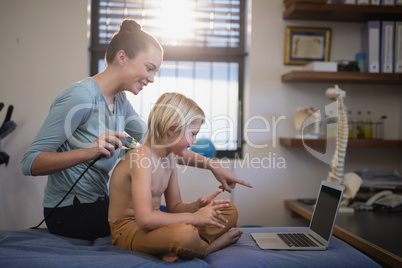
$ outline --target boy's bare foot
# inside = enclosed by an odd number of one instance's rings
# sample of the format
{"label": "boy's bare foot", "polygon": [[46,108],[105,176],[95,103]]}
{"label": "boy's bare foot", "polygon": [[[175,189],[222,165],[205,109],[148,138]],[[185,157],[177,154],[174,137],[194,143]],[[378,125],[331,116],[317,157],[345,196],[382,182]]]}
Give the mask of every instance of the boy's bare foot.
{"label": "boy's bare foot", "polygon": [[234,229],[236,230],[229,231],[220,236],[219,238],[214,241],[210,244],[210,248],[209,253],[212,253],[237,242],[243,233],[244,232],[240,229]]}
{"label": "boy's bare foot", "polygon": [[161,259],[166,262],[175,262],[180,258],[175,254],[176,253],[171,252],[167,253],[163,255],[161,255]]}

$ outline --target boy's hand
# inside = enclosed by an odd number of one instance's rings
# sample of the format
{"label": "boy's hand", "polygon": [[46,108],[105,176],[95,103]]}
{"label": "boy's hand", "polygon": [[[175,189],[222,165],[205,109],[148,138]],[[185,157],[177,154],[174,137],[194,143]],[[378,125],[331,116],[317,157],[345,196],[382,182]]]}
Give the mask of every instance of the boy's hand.
{"label": "boy's hand", "polygon": [[199,227],[203,227],[209,225],[213,225],[218,227],[219,228],[225,228],[225,226],[220,222],[226,223],[229,221],[221,215],[220,207],[221,208],[223,208],[229,206],[229,203],[214,204],[214,201],[211,201],[208,205],[199,209],[198,211],[193,214],[194,216],[194,220],[193,225]]}
{"label": "boy's hand", "polygon": [[213,202],[213,205],[222,204],[229,204],[230,202],[231,201],[227,199],[223,200],[214,200],[219,194],[223,192],[223,191],[224,190],[220,189],[218,190],[210,195],[211,196],[204,197],[200,197],[196,202],[197,210],[201,208],[206,206],[212,202]]}

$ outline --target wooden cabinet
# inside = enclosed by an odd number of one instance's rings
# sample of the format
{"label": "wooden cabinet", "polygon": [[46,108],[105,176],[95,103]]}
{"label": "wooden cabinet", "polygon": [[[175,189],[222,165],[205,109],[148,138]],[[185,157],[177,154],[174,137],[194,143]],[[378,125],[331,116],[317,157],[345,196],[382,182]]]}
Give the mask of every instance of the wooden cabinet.
{"label": "wooden cabinet", "polygon": [[[370,20],[402,20],[402,6],[375,6],[353,5],[337,5],[317,4],[295,3],[287,8],[283,14],[283,19],[288,20],[310,20],[331,21],[354,22],[364,22]],[[314,82],[327,83],[351,83],[372,84],[395,85],[402,85],[402,73],[374,73],[342,72],[321,72],[297,70],[286,73],[281,76],[281,81],[286,83],[297,82],[316,83]],[[348,147],[402,147],[402,140],[349,140]],[[292,138],[280,138],[280,144],[287,146],[302,146],[304,142],[300,139]],[[305,140],[305,143],[310,146],[325,146],[326,141],[322,139],[317,140]]]}

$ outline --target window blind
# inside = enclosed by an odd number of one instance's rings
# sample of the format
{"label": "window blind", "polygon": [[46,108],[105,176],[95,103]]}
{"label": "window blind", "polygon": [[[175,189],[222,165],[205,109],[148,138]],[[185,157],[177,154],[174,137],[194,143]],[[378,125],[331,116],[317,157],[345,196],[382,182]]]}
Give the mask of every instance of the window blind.
{"label": "window blind", "polygon": [[119,30],[120,23],[126,18],[134,19],[142,25],[144,30],[155,36],[163,46],[177,46],[206,47],[211,48],[215,47],[238,48],[242,47],[241,32],[243,29],[242,25],[241,0],[125,0],[127,1],[112,0],[108,1],[99,1],[99,44],[108,44],[115,32]]}
{"label": "window blind", "polygon": [[105,69],[104,55],[108,44],[124,19],[133,19],[142,25],[143,29],[155,37],[162,44],[164,51],[164,61],[154,83],[150,84],[137,96],[128,95],[131,102],[140,116],[146,119],[153,104],[162,93],[170,91],[180,92],[192,98],[199,104],[206,114],[207,122],[199,133],[199,138],[205,137],[211,139],[217,150],[217,157],[227,157],[232,158],[241,157],[243,141],[243,124],[242,111],[244,63],[246,55],[245,50],[245,28],[246,0],[92,0],[91,21],[91,75],[101,72]]}

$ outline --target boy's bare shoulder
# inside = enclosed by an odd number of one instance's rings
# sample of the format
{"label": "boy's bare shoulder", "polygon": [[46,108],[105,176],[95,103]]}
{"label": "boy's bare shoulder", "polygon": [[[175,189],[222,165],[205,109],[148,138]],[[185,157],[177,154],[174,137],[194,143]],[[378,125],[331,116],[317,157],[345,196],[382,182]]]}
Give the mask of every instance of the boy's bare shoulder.
{"label": "boy's bare shoulder", "polygon": [[150,163],[148,162],[152,157],[152,152],[150,148],[145,145],[140,145],[139,147],[133,148],[127,152],[124,158],[125,165],[129,164],[131,168],[142,167],[143,167],[144,163]]}
{"label": "boy's bare shoulder", "polygon": [[131,149],[127,154],[131,156],[135,156],[139,158],[150,157],[152,154],[152,152],[150,148],[149,148],[145,145],[141,145],[137,147]]}

